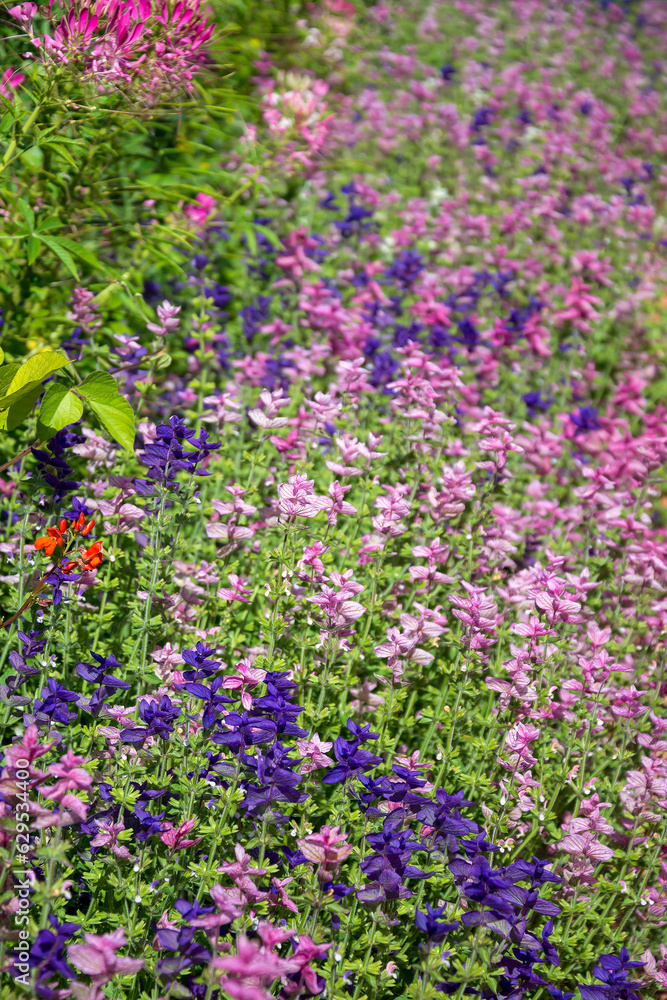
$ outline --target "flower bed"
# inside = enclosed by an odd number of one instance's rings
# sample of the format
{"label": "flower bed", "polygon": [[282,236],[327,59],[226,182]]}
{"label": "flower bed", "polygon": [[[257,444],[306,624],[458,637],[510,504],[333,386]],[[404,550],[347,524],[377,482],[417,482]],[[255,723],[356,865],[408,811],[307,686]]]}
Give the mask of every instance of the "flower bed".
{"label": "flower bed", "polygon": [[[637,999],[666,989],[667,803],[665,462],[667,458],[664,361],[665,41],[666,4],[481,2],[356,5],[335,0],[299,12],[283,36],[270,18],[261,45],[241,23],[229,111],[218,112],[227,92],[212,70],[221,51],[214,10],[106,4],[51,20],[30,3],[8,11],[34,58],[26,79],[12,69],[3,84],[17,160],[2,192],[8,252],[2,380],[2,712],[5,751],[0,787],[4,996],[101,1000],[430,997]],[[139,115],[90,152],[91,187],[81,186],[87,125],[62,81],[71,72],[104,124],[134,101]],[[27,147],[26,89],[43,82],[35,146]],[[56,142],[45,123],[55,92],[71,119]],[[78,206],[67,220],[44,200],[59,182]],[[94,172],[118,141],[118,184]],[[79,173],[67,183],[48,163],[69,153]],[[195,110],[181,132],[170,116],[179,99]]]}

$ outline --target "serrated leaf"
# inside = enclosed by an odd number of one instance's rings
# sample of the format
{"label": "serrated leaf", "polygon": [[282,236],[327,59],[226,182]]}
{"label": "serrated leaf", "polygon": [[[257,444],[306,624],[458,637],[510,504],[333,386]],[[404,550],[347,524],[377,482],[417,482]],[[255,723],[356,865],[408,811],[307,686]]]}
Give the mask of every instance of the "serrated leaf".
{"label": "serrated leaf", "polygon": [[59,383],[49,386],[40,407],[37,428],[38,436],[40,441],[45,441],[63,428],[78,421],[81,417],[83,412],[83,405],[80,399],[64,385]]}
{"label": "serrated leaf", "polygon": [[47,246],[59,259],[76,279],[80,279],[77,271],[71,255],[66,248],[62,246],[60,240],[43,234],[39,232],[35,234],[39,240]]}
{"label": "serrated leaf", "polygon": [[34,355],[21,364],[8,387],[8,394],[13,393],[29,383],[36,381],[40,382],[53,373],[70,363],[69,358],[57,351],[47,350]]}
{"label": "serrated leaf", "polygon": [[[0,413],[0,430],[5,430],[10,431],[21,425],[31,412],[36,402],[43,390],[41,383],[31,383],[29,387],[26,387],[17,394],[18,398],[7,408],[3,408],[3,412]],[[2,400],[3,405],[7,400]]]}
{"label": "serrated leaf", "polygon": [[134,451],[134,414],[131,407],[125,398],[121,395],[115,382],[111,375],[105,372],[94,372],[78,387],[77,392],[86,399],[94,412],[110,435],[125,448],[130,451]]}

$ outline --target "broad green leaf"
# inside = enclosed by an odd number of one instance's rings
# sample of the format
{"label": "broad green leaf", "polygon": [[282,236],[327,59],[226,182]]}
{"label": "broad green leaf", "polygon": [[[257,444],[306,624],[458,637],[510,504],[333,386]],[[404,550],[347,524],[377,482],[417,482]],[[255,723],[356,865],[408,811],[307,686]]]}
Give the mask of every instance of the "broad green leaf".
{"label": "broad green leaf", "polygon": [[47,350],[28,358],[20,367],[14,376],[8,389],[8,393],[13,393],[30,382],[43,380],[54,372],[69,364],[69,359],[58,351]]}
{"label": "broad green leaf", "polygon": [[78,421],[83,414],[83,405],[80,399],[62,383],[57,383],[49,386],[45,394],[40,408],[37,427],[38,436],[40,441],[45,441],[63,428]]}
{"label": "broad green leaf", "polygon": [[94,372],[77,388],[77,392],[86,399],[94,412],[111,436],[129,451],[134,451],[134,414],[131,407],[127,401],[120,393],[112,376],[105,372]]}
{"label": "broad green leaf", "polygon": [[13,362],[0,368],[0,393],[7,389],[15,374],[21,366],[21,362]]}
{"label": "broad green leaf", "polygon": [[4,361],[4,351],[0,346],[0,365],[2,365]]}
{"label": "broad green leaf", "polygon": [[0,411],[5,411],[29,394],[38,386],[42,392],[41,381],[35,380],[27,383],[15,391],[9,392],[0,400]]}
{"label": "broad green leaf", "polygon": [[60,260],[75,278],[78,280],[79,276],[72,258],[70,254],[66,248],[62,246],[60,240],[50,236],[45,236],[43,233],[39,232],[35,234],[39,240],[47,246]]}
{"label": "broad green leaf", "polygon": [[[30,388],[26,387],[18,394],[19,398],[9,407],[0,413],[0,430],[4,430],[11,431],[18,427],[30,414],[36,402],[43,390],[41,383],[33,383]],[[5,403],[6,399],[1,401],[1,405]]]}

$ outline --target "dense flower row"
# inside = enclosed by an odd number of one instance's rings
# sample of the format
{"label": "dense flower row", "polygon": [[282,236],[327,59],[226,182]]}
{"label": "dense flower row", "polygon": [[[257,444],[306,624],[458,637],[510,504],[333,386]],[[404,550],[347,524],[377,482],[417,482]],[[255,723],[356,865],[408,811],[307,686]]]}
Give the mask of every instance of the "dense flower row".
{"label": "dense flower row", "polygon": [[[660,944],[667,916],[665,651],[667,543],[662,499],[667,448],[659,290],[667,275],[662,215],[665,196],[664,5],[539,2],[377,5],[364,11],[365,50],[351,4],[333,0],[302,26],[305,57],[328,82],[299,66],[287,76],[264,53],[256,66],[259,115],[224,166],[258,185],[254,235],[233,255],[224,202],[203,191],[169,220],[189,228],[197,244],[185,278],[148,274],[143,292],[157,319],[133,333],[116,333],[118,318],[83,287],[71,293],[62,348],[77,361],[103,339],[121,389],[139,416],[133,456],[77,424],[60,431],[1,480],[7,648],[1,692],[8,747],[0,780],[3,859],[22,855],[30,887],[32,989],[39,998],[229,998],[391,996],[637,1000],[667,986],[667,952]],[[14,920],[21,907],[7,866],[1,910],[4,968],[23,984]],[[71,558],[77,532],[87,534],[94,518],[100,538]],[[29,829],[12,824],[19,803],[28,803]],[[166,370],[152,364],[163,346],[173,359]]]}

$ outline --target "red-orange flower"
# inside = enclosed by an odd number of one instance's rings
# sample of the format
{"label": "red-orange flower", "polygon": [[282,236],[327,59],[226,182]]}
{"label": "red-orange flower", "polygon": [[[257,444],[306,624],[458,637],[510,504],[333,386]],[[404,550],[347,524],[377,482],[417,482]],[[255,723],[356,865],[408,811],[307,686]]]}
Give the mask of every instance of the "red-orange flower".
{"label": "red-orange flower", "polygon": [[83,548],[80,549],[82,564],[85,569],[90,570],[97,568],[103,561],[102,549],[103,541],[99,540],[92,545],[87,551]]}
{"label": "red-orange flower", "polygon": [[56,548],[61,547],[64,543],[62,531],[58,528],[47,528],[47,536],[38,537],[34,545],[35,550],[44,549],[46,556],[52,556]]}

